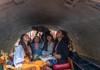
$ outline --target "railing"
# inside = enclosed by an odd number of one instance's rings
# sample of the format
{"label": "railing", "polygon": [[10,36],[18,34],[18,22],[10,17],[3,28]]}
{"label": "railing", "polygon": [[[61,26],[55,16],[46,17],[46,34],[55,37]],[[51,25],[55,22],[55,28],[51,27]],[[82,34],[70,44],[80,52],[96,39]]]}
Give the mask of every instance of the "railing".
{"label": "railing", "polygon": [[77,61],[74,61],[75,69],[78,70],[100,70],[100,66],[95,64],[95,63],[92,62],[80,56],[79,57]]}

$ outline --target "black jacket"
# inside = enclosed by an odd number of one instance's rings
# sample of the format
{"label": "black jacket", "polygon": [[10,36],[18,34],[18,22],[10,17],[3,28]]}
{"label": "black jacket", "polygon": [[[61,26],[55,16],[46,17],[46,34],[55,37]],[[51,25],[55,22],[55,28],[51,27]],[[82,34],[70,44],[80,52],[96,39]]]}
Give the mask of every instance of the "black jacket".
{"label": "black jacket", "polygon": [[[57,54],[60,54],[61,55],[61,59],[57,59],[57,64],[61,64],[69,62],[68,61],[68,56],[69,52],[68,49],[68,45],[62,40],[61,40],[58,45],[57,48],[56,52],[57,50]],[[57,44],[56,42],[53,49],[53,54],[55,52],[55,48]]]}

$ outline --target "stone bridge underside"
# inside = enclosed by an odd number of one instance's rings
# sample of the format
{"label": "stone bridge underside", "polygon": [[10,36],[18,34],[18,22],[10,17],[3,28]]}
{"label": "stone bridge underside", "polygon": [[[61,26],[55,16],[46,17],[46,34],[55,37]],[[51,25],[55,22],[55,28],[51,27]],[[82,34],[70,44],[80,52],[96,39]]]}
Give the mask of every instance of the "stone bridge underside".
{"label": "stone bridge underside", "polygon": [[96,60],[100,61],[100,5],[99,0],[93,0],[89,2],[85,1],[84,3],[82,0],[80,2],[76,3],[75,7],[67,7],[66,3],[62,3],[64,2],[61,0],[16,0],[0,0],[0,51],[1,49],[5,51],[10,52],[12,48],[21,34],[25,33],[30,31],[32,26],[35,25],[42,25],[46,26],[50,28],[57,29],[62,29],[66,30],[69,34],[70,38],[73,40],[73,44],[76,51],[81,54],[92,58]]}

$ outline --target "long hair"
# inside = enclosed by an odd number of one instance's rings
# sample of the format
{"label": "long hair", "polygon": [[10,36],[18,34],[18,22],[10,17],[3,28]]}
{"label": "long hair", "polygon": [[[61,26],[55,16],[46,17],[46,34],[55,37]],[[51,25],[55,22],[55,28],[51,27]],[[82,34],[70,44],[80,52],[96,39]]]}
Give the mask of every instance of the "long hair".
{"label": "long hair", "polygon": [[42,50],[48,51],[47,47],[48,49],[48,42],[47,37],[49,36],[53,39],[50,41],[54,42],[54,39],[52,35],[50,34],[48,34],[46,38],[46,42],[45,40]]}
{"label": "long hair", "polygon": [[[58,30],[61,31],[63,36],[62,41],[66,43],[68,45],[70,40],[68,35],[66,31],[62,30]],[[56,43],[58,43],[58,39],[56,37],[55,42]]]}
{"label": "long hair", "polygon": [[48,32],[43,32],[42,36],[41,37],[42,42],[44,42],[46,39],[48,34],[49,36],[50,32],[51,31],[46,31]]}
{"label": "long hair", "polygon": [[38,37],[39,39],[39,43],[41,43],[41,38],[39,36],[35,36],[32,41],[32,43],[35,43],[35,38]]}
{"label": "long hair", "polygon": [[32,46],[30,44],[30,40],[27,45],[24,43],[24,36],[27,34],[22,34],[20,38],[20,43],[18,44],[22,45],[23,48],[26,55],[27,56],[28,56],[30,60],[31,60],[30,54],[31,55],[27,48],[27,46]]}

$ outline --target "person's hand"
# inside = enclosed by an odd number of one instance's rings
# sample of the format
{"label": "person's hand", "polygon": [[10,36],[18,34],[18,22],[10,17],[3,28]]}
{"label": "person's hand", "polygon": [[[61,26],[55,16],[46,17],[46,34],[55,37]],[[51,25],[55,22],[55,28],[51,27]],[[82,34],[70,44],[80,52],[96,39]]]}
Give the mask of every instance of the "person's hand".
{"label": "person's hand", "polygon": [[59,54],[53,53],[54,57],[57,59],[61,59],[61,55]]}
{"label": "person's hand", "polygon": [[27,62],[23,61],[22,64],[25,64]]}
{"label": "person's hand", "polygon": [[33,64],[35,62],[33,61],[29,62],[27,63],[29,64]]}

